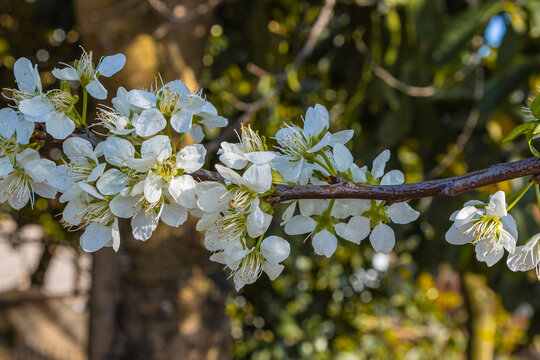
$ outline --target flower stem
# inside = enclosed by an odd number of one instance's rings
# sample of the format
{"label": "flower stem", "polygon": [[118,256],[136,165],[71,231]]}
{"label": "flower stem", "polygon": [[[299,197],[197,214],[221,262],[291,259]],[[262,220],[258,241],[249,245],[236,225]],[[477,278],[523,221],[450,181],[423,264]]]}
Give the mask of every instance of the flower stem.
{"label": "flower stem", "polygon": [[167,133],[170,140],[173,152],[173,154],[176,150],[177,144],[176,145],[173,139],[169,123],[167,123]]}
{"label": "flower stem", "polygon": [[83,87],[83,106],[82,115],[81,124],[84,125],[86,124],[87,108],[88,96],[86,88]]}
{"label": "flower stem", "polygon": [[540,186],[538,184],[534,184],[534,189],[536,192],[536,202],[538,205],[538,210],[540,210]]}
{"label": "flower stem", "polygon": [[264,235],[264,232],[259,238],[255,246],[258,249],[263,239]]}
{"label": "flower stem", "polygon": [[321,154],[323,158],[327,164],[330,169],[332,170],[333,174],[333,176],[336,176],[337,174],[337,172],[332,163],[329,159],[325,152],[323,151],[322,150]]}
{"label": "flower stem", "polygon": [[336,173],[331,169],[323,162],[315,158],[313,161],[318,164],[330,174],[330,176],[336,176]]}
{"label": "flower stem", "polygon": [[516,194],[514,199],[510,205],[508,206],[506,210],[509,211],[510,211],[525,194],[530,188],[533,184],[532,182],[529,182]]}

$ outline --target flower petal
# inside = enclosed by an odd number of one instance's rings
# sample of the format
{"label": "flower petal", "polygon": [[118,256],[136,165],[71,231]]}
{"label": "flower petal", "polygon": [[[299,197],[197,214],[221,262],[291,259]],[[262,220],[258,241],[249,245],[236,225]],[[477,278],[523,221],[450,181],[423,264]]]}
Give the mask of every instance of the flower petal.
{"label": "flower petal", "polygon": [[61,112],[55,112],[46,122],[46,131],[52,136],[56,139],[64,139],[68,136],[72,134],[75,129],[75,124],[65,113]]}
{"label": "flower petal", "polygon": [[99,72],[100,76],[110,77],[120,71],[124,66],[126,62],[126,58],[124,54],[119,53],[114,55],[104,57],[97,67],[96,71]]}
{"label": "flower petal", "polygon": [[270,236],[262,240],[260,247],[260,251],[264,258],[269,262],[277,264],[285,260],[289,256],[290,252],[290,244],[284,239],[278,236]]}
{"label": "flower petal", "polygon": [[203,145],[199,144],[193,144],[185,147],[178,152],[177,157],[176,163],[178,167],[184,169],[188,174],[200,169],[203,165],[205,160],[206,150]]}
{"label": "flower petal", "polygon": [[331,257],[337,248],[337,239],[335,235],[326,230],[322,230],[314,235],[313,238],[312,243],[314,250],[317,255],[323,255],[329,258]]}
{"label": "flower petal", "polygon": [[374,161],[373,160],[373,165],[371,173],[374,178],[377,179],[383,176],[386,164],[390,158],[390,151],[388,150],[384,150],[381,154],[380,153]]}
{"label": "flower petal", "polygon": [[103,85],[96,79],[94,78],[93,80],[88,83],[85,87],[85,89],[89,92],[87,93],[96,99],[103,100],[107,98],[107,91]]}
{"label": "flower petal", "polygon": [[418,219],[420,213],[412,208],[405,202],[401,202],[399,203],[395,203],[389,206],[386,211],[387,215],[391,219],[393,223],[400,224],[407,224]]}
{"label": "flower petal", "polygon": [[175,202],[171,202],[170,204],[164,204],[160,219],[166,224],[173,227],[177,227],[183,224],[187,220],[188,214],[186,208]]}
{"label": "flower petal", "polygon": [[370,236],[370,241],[373,248],[376,252],[384,254],[388,254],[394,248],[395,242],[395,236],[394,232],[388,225],[381,223],[375,226]]}
{"label": "flower petal", "polygon": [[298,215],[293,217],[290,221],[285,224],[284,230],[286,234],[291,235],[298,235],[313,232],[317,226],[317,222],[313,219],[309,217],[301,215]]}
{"label": "flower petal", "polygon": [[158,109],[153,108],[144,110],[140,115],[135,125],[136,132],[138,136],[146,137],[154,135],[165,128],[167,122],[164,116]]}

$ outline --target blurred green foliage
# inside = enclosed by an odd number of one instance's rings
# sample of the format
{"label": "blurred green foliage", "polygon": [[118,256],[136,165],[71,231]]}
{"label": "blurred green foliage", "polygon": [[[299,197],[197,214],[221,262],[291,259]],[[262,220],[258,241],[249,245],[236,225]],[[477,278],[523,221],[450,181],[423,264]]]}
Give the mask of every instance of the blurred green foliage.
{"label": "blurred green foliage", "polygon": [[[525,141],[502,145],[501,140],[515,126],[526,120],[520,110],[540,84],[540,7],[537,1],[457,1],[453,0],[375,1],[347,0],[337,1],[333,15],[310,56],[296,70],[293,66],[325,1],[281,1],[228,2],[219,11],[208,42],[202,82],[219,108],[232,120],[242,114],[240,101],[246,103],[267,99],[264,107],[251,118],[255,127],[270,136],[285,122],[300,122],[306,108],[320,102],[330,110],[332,130],[355,129],[351,149],[359,165],[368,164],[386,147],[393,152],[390,167],[403,169],[407,182],[428,180],[433,170],[454,146],[473,109],[479,109],[478,119],[465,146],[438,177],[452,176],[530,155]],[[372,253],[370,244],[343,244],[331,260],[314,256],[310,243],[301,237],[290,238],[294,250],[281,277],[273,283],[265,280],[246,288],[242,294],[231,298],[228,307],[236,344],[233,353],[239,358],[268,359],[311,358],[326,359],[401,358],[463,358],[467,348],[469,314],[463,302],[464,292],[459,285],[449,292],[439,286],[427,286],[448,273],[455,274],[457,284],[464,270],[483,274],[501,299],[497,309],[497,353],[502,359],[533,339],[539,330],[540,291],[534,274],[511,273],[502,261],[491,269],[476,261],[472,247],[459,247],[446,244],[444,235],[449,226],[448,216],[467,200],[474,198],[485,200],[489,193],[501,188],[509,193],[518,188],[522,180],[499,184],[453,198],[426,199],[412,204],[422,212],[419,222],[397,229],[396,254],[386,275],[370,269]],[[531,195],[514,212],[520,230],[521,242],[538,231],[539,214]],[[499,44],[490,44],[485,30],[495,16],[504,24]],[[376,272],[376,287],[355,287],[358,278],[371,272]],[[527,303],[535,310],[530,328],[527,321],[516,321]]]}
{"label": "blurred green foliage", "polygon": [[[232,123],[243,114],[242,105],[264,99],[264,106],[252,116],[253,125],[269,137],[285,122],[299,122],[308,107],[320,102],[330,110],[333,132],[352,127],[356,132],[350,147],[359,165],[368,164],[386,147],[394,154],[388,167],[403,169],[408,182],[424,181],[455,144],[475,107],[480,115],[465,146],[439,177],[452,176],[529,155],[526,140],[501,145],[501,140],[515,126],[525,121],[520,109],[540,84],[540,3],[536,0],[503,1],[457,0],[339,0],[311,55],[297,67],[293,66],[325,2],[321,1],[263,0],[244,1],[227,1],[217,9],[203,60],[205,67],[200,81],[209,98]],[[387,270],[375,270],[372,264],[373,252],[370,245],[342,243],[331,260],[315,256],[310,243],[301,237],[289,237],[293,249],[282,275],[272,283],[265,277],[227,301],[236,359],[359,359],[372,358],[443,359],[464,358],[468,344],[470,315],[461,283],[465,270],[483,275],[497,295],[495,346],[499,359],[512,358],[524,345],[533,343],[540,328],[540,289],[533,273],[511,273],[502,261],[491,269],[475,260],[473,248],[452,246],[444,241],[449,215],[470,198],[486,199],[489,193],[501,188],[508,192],[519,187],[521,180],[499,184],[454,198],[425,199],[411,204],[423,213],[418,222],[396,229],[397,245]],[[6,88],[15,85],[11,70],[16,57],[25,56],[40,66],[46,87],[54,80],[49,72],[56,63],[77,58],[79,35],[74,21],[71,0],[0,0],[0,79]],[[12,214],[20,223],[41,222],[51,240],[77,242],[77,236],[62,231],[55,217],[59,210],[58,203],[38,200],[34,209]],[[540,217],[533,195],[512,211],[519,226],[521,243],[529,236],[537,233]],[[502,18],[505,32],[499,45],[490,44],[486,39],[485,28],[496,15]],[[280,234],[277,216],[273,232]],[[529,326],[528,310],[535,310]]]}

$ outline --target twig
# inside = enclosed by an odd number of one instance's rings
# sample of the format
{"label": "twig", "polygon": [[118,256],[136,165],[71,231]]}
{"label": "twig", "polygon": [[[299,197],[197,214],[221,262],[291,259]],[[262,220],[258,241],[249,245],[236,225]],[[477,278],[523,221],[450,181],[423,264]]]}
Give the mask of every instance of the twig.
{"label": "twig", "polygon": [[484,80],[484,72],[482,68],[477,67],[476,70],[474,94],[473,95],[475,103],[470,111],[463,129],[452,148],[445,156],[439,164],[428,173],[428,178],[434,178],[440,176],[453,162],[459,153],[461,153],[471,137],[480,117],[480,112],[476,105],[477,102],[483,97],[485,85]]}
{"label": "twig", "polygon": [[[267,198],[267,202],[276,203],[299,199],[343,199],[347,198],[354,199],[364,199],[385,200],[391,202],[399,202],[437,196],[454,196],[473,189],[521,177],[540,174],[540,157],[532,157],[526,159],[513,162],[494,165],[488,168],[463,175],[449,178],[402,185],[371,185],[357,184],[345,181],[330,185],[294,185],[274,184],[275,193]],[[198,181],[224,181],[223,177],[216,172],[202,169],[189,174]],[[84,129],[72,135],[85,138],[89,137],[90,130]],[[91,136],[99,142],[100,140]]]}
{"label": "twig", "polygon": [[167,5],[160,0],[147,0],[152,8],[163,16],[168,19],[168,21],[159,26],[154,32],[154,38],[161,39],[164,37],[175,28],[179,26],[196,20],[201,16],[203,16],[213,11],[218,5],[230,0],[208,0],[207,2],[199,4],[195,9],[189,11],[181,16],[177,16],[169,10]]}
{"label": "twig", "polygon": [[293,69],[298,69],[305,59],[311,55],[318,40],[320,36],[323,31],[327,26],[332,16],[336,0],[326,0],[324,5],[318,17],[315,22],[311,28],[306,42],[303,47],[297,55],[293,64]]}
{"label": "twig", "polygon": [[423,87],[412,86],[405,83],[396,78],[389,72],[373,62],[371,64],[371,68],[374,74],[382,80],[388,85],[410,96],[415,97],[431,97],[437,93],[437,89],[434,85]]}

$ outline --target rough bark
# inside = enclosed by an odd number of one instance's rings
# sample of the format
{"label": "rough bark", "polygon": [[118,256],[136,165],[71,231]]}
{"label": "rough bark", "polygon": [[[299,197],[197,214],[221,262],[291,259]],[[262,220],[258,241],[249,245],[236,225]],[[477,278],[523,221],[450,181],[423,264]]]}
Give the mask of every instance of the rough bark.
{"label": "rough bark", "polygon": [[[122,224],[122,242],[120,254],[114,254],[107,250],[100,250],[94,257],[89,350],[89,359],[224,359],[229,357],[229,326],[224,311],[224,303],[228,290],[226,275],[220,267],[208,260],[209,255],[202,245],[200,237],[192,224],[187,224],[176,230],[162,224],[147,243],[138,242],[132,238],[129,223]],[[129,89],[152,86],[159,72],[164,81],[180,78],[193,90],[197,87],[196,79],[202,65],[202,58],[211,18],[211,7],[204,8],[199,0],[166,2],[145,0],[76,0],[76,14],[85,48],[95,51],[96,57],[121,52],[128,58],[125,69],[104,84],[109,90],[121,85]],[[172,14],[189,13],[189,21],[174,22],[155,8],[156,4],[163,7]]]}

